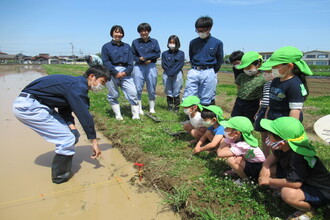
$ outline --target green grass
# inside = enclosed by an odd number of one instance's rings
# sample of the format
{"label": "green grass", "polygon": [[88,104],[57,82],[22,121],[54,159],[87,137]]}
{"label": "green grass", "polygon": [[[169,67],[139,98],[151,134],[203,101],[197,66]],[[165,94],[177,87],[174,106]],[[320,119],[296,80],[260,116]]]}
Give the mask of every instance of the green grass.
{"label": "green grass", "polygon": [[[166,121],[156,123],[146,116],[142,116],[140,120],[132,120],[129,104],[121,93],[120,102],[124,121],[116,121],[106,98],[107,90],[97,93],[90,92],[90,109],[94,117],[99,130],[103,132],[110,140],[114,146],[119,148],[128,159],[133,162],[140,162],[145,164],[145,175],[150,185],[156,184],[163,191],[164,203],[172,206],[174,210],[179,211],[184,218],[195,219],[273,219],[277,217],[283,219],[294,211],[279,198],[271,196],[269,187],[260,187],[254,183],[249,182],[240,187],[234,184],[232,180],[224,176],[223,172],[229,168],[224,161],[216,159],[214,154],[203,152],[197,156],[192,154],[192,147],[186,143],[190,138],[187,134],[176,137],[169,135],[164,131],[176,132],[182,130],[180,122],[186,120],[186,116],[181,112],[177,114],[167,111],[165,97],[158,95],[156,103],[156,115]],[[81,75],[87,69],[87,65],[43,65],[49,74],[62,74]],[[219,84],[217,90],[224,99],[234,99],[236,94],[236,86]],[[329,169],[330,158],[329,149],[321,143],[315,143],[318,154]],[[309,105],[318,105],[328,99],[311,99]],[[142,98],[144,108],[148,110],[148,97],[144,91]],[[315,219],[323,219],[328,210],[323,208]],[[322,111],[327,111],[328,105],[321,106]]]}

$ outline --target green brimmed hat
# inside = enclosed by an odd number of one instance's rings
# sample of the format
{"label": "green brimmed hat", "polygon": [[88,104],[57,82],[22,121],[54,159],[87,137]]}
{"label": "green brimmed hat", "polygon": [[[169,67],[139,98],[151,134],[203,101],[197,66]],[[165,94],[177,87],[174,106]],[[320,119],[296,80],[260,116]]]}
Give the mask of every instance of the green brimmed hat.
{"label": "green brimmed hat", "polygon": [[294,47],[288,46],[287,47],[283,47],[275,51],[268,60],[264,63],[263,64],[261,68],[258,69],[262,70],[266,70],[269,69],[274,66],[281,64],[294,63],[300,70],[302,72],[307,75],[313,75],[313,73],[310,69],[308,65],[302,60],[303,54],[300,50]]}
{"label": "green brimmed hat", "polygon": [[241,64],[240,65],[235,68],[237,69],[242,69],[248,66],[255,61],[261,59],[262,61],[262,57],[259,53],[252,51],[248,51],[250,52],[245,53],[242,58],[241,60]]}
{"label": "green brimmed hat", "polygon": [[219,106],[213,105],[209,105],[211,106],[202,106],[203,110],[206,109],[213,112],[216,115],[217,119],[217,120],[219,123],[224,120],[223,115],[223,111]]}
{"label": "green brimmed hat", "polygon": [[221,125],[227,128],[232,128],[236,130],[241,132],[245,142],[252,146],[253,147],[258,147],[258,140],[253,136],[251,132],[254,130],[253,126],[251,122],[247,117],[241,116],[236,116],[231,118],[227,121],[221,121]]}
{"label": "green brimmed hat", "polygon": [[197,105],[201,111],[202,109],[202,105],[200,103],[200,99],[196,96],[190,96],[186,97],[180,105],[182,107],[191,107],[189,106]]}
{"label": "green brimmed hat", "polygon": [[260,123],[261,127],[275,134],[288,142],[289,145],[292,150],[297,153],[304,156],[305,160],[307,160],[309,166],[313,168],[315,164],[316,160],[315,156],[316,154],[314,147],[310,144],[306,133],[303,126],[299,120],[295,118],[291,117],[280,117],[280,118],[273,120],[266,119],[262,119]]}

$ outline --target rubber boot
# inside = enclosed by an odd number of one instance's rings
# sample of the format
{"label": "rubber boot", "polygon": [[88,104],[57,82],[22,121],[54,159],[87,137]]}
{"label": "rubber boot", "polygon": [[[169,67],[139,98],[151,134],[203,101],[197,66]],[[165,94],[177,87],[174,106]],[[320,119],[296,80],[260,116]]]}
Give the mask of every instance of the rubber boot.
{"label": "rubber boot", "polygon": [[173,104],[173,100],[174,98],[170,96],[167,96],[167,100],[168,108],[169,111],[173,110],[173,106],[174,108]]}
{"label": "rubber boot", "polygon": [[133,120],[140,119],[139,114],[139,105],[131,105],[132,118]]}
{"label": "rubber boot", "polygon": [[142,104],[141,100],[138,101],[139,109],[139,113],[140,115],[144,115],[144,113],[142,109]]}
{"label": "rubber boot", "polygon": [[58,184],[68,181],[71,178],[73,174],[71,171],[72,161],[73,155],[69,156],[57,154],[54,157],[52,164],[51,172],[52,174],[52,182]]}
{"label": "rubber boot", "polygon": [[119,104],[118,104],[111,105],[112,108],[115,114],[115,118],[118,120],[123,120],[123,118],[121,114],[120,107],[120,105]]}
{"label": "rubber boot", "polygon": [[156,113],[154,107],[155,109],[155,100],[149,100],[150,113]]}
{"label": "rubber boot", "polygon": [[176,96],[178,97],[174,97],[174,111],[177,112],[179,111],[180,100],[180,96]]}

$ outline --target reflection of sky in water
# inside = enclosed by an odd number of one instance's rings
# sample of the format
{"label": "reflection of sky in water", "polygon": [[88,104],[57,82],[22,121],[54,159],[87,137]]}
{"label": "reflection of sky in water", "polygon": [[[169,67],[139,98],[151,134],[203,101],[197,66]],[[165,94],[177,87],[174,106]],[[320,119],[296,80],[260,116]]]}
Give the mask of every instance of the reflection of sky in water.
{"label": "reflection of sky in water", "polygon": [[13,115],[12,114],[12,104],[15,99],[23,88],[28,84],[34,80],[43,76],[42,70],[40,66],[1,66],[0,64],[0,116],[1,120],[9,114]]}

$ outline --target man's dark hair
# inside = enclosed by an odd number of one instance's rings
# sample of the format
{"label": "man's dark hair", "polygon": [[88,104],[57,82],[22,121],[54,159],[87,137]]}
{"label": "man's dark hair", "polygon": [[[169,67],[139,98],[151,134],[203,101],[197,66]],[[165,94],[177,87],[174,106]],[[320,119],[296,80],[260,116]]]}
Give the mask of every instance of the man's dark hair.
{"label": "man's dark hair", "polygon": [[124,28],[123,30],[122,26],[118,25],[114,25],[111,29],[110,32],[110,36],[113,37],[113,32],[118,30],[120,32],[123,34],[123,38],[125,34],[124,33]]}
{"label": "man's dark hair", "polygon": [[87,79],[90,74],[94,74],[96,78],[96,79],[101,77],[105,77],[108,82],[110,79],[110,73],[107,67],[100,65],[96,65],[91,67],[84,73],[83,77],[84,75],[85,79],[86,77]]}
{"label": "man's dark hair", "polygon": [[203,109],[201,113],[201,118],[205,119],[209,119],[216,118],[216,114],[213,112],[207,109]]}
{"label": "man's dark hair", "polygon": [[137,28],[138,33],[143,32],[141,31],[146,31],[151,32],[151,26],[147,23],[141,23]]}
{"label": "man's dark hair", "polygon": [[231,64],[232,63],[235,61],[241,61],[242,58],[244,54],[244,52],[240,51],[235,51],[229,56],[229,60]]}
{"label": "man's dark hair", "polygon": [[203,17],[198,18],[195,23],[195,27],[196,29],[199,28],[212,28],[213,24],[213,20],[212,18],[207,16],[203,16]]}
{"label": "man's dark hair", "polygon": [[[173,39],[175,43],[175,49],[173,50],[177,51],[180,47],[181,46],[180,41],[178,37],[179,36],[173,35],[171,35],[168,39],[168,43]],[[167,46],[169,49],[168,45]]]}

